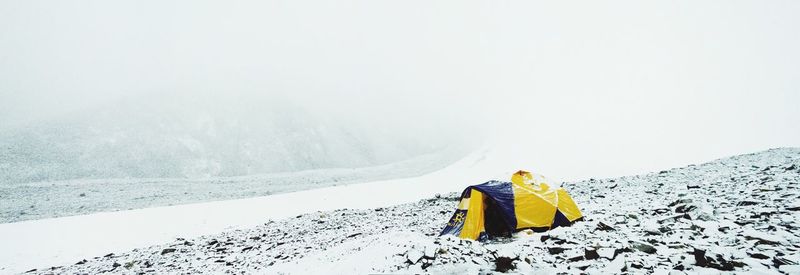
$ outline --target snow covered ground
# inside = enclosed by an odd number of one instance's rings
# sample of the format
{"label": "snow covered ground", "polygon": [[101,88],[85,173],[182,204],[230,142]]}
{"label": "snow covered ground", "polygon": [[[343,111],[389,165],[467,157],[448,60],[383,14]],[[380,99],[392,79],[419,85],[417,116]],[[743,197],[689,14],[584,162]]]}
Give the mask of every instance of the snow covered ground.
{"label": "snow covered ground", "polygon": [[0,272],[23,272],[34,268],[36,273],[97,273],[107,271],[118,273],[156,272],[161,273],[234,272],[289,273],[293,274],[412,273],[421,272],[455,274],[502,271],[530,273],[690,273],[749,272],[762,274],[797,273],[800,260],[800,224],[796,215],[800,207],[800,148],[785,148],[727,158],[707,163],[640,175],[609,179],[592,179],[564,184],[585,214],[586,221],[544,233],[519,233],[516,237],[483,243],[436,236],[455,208],[456,192],[467,185],[480,183],[489,172],[478,167],[484,155],[476,154],[438,172],[421,177],[333,187],[248,199],[94,214],[0,225],[0,241],[7,249],[0,250]]}
{"label": "snow covered ground", "polygon": [[444,150],[403,161],[384,165],[358,168],[321,169],[296,172],[277,173],[261,175],[233,177],[221,177],[205,179],[119,179],[97,180],[72,180],[52,182],[20,183],[0,184],[0,223],[87,214],[101,212],[138,209],[142,208],[247,198],[333,186],[392,179],[414,177],[439,170],[456,161],[463,156],[456,150]]}
{"label": "snow covered ground", "polygon": [[179,237],[191,238],[238,228],[249,228],[274,219],[286,218],[305,213],[346,208],[366,209],[410,202],[426,197],[459,189],[471,183],[478,183],[484,175],[477,171],[470,172],[486,151],[479,151],[441,170],[424,176],[329,187],[253,198],[159,207],[112,212],[102,212],[85,215],[0,224],[0,242],[10,249],[0,249],[0,272],[19,272],[43,266],[63,265],[73,263],[81,259],[109,253],[119,253],[136,248],[166,243]]}

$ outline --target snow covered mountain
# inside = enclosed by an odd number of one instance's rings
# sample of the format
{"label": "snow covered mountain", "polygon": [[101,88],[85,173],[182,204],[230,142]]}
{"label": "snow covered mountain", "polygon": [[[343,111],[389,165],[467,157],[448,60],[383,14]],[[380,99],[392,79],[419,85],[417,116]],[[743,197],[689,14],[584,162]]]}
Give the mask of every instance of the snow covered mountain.
{"label": "snow covered mountain", "polygon": [[[417,273],[452,274],[497,272],[606,274],[622,272],[664,274],[743,272],[759,274],[795,274],[800,271],[800,222],[796,215],[800,208],[800,148],[781,148],[641,175],[563,183],[584,213],[586,221],[543,233],[521,233],[513,238],[484,243],[437,236],[455,207],[457,194],[464,186],[478,183],[476,175],[483,175],[479,155],[465,159],[441,171],[423,177],[326,188],[254,199],[34,221],[0,225],[0,242],[20,249],[3,252],[1,270],[22,272],[39,264],[31,273],[130,273],[149,272],[170,273],[249,272],[291,274]],[[133,237],[123,233],[128,226],[121,224],[133,219],[140,228]],[[169,236],[174,239],[152,246],[142,246]],[[277,205],[286,205],[281,211],[268,211]],[[61,229],[58,234],[48,233],[53,226]],[[310,204],[284,202],[306,199]],[[168,233],[184,227],[179,236]],[[238,227],[226,230],[216,224]],[[355,193],[370,196],[340,196]],[[92,250],[94,256],[82,257]],[[99,227],[86,229],[85,224]]]}
{"label": "snow covered mountain", "polygon": [[150,94],[145,96],[124,100],[10,129],[0,129],[0,183],[35,182],[74,179],[139,178],[196,178],[223,177],[332,168],[355,168],[382,165],[445,151],[450,155],[442,156],[444,163],[455,161],[468,151],[463,132],[457,127],[443,127],[441,118],[418,119],[413,110],[385,109],[378,114],[374,109],[337,110],[335,106],[319,107],[278,96],[264,97],[249,95],[216,96],[212,97]]}

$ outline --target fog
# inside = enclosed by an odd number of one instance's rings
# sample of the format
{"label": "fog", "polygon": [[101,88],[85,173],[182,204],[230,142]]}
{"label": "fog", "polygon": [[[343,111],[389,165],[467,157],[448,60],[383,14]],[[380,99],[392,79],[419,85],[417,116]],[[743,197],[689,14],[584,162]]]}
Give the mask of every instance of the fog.
{"label": "fog", "polygon": [[[180,177],[223,176],[308,169],[378,165],[454,147],[486,150],[488,164],[502,170],[528,169],[567,179],[616,176],[657,170],[776,147],[800,145],[800,31],[800,3],[793,1],[678,1],[646,3],[635,1],[550,3],[470,1],[167,1],[5,1],[0,4],[0,127],[4,174],[16,173],[21,165],[30,172],[9,182],[88,177]],[[163,161],[175,155],[160,139],[178,139],[188,137],[202,148],[180,157],[189,159],[214,156],[215,164],[202,163],[189,174],[144,169],[135,173],[107,173],[95,163],[134,159],[112,169],[139,169],[142,162]],[[76,175],[31,166],[86,166],[94,167]],[[109,135],[136,135],[125,143],[108,142]],[[205,125],[227,125],[213,135]],[[322,127],[336,128],[330,132],[315,132]],[[244,162],[243,168],[220,169]],[[113,144],[100,151],[97,144]],[[246,158],[242,152],[258,152]]]}

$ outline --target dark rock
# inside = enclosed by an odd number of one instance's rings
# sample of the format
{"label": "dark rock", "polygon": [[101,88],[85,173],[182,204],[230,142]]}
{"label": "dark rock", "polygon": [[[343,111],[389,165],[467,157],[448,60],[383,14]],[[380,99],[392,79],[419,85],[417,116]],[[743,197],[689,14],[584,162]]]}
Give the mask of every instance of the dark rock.
{"label": "dark rock", "polygon": [[566,250],[565,248],[559,247],[548,247],[547,249],[550,254],[559,254]]}
{"label": "dark rock", "polygon": [[507,257],[498,257],[495,261],[495,271],[502,272],[507,272],[507,271],[515,269],[515,267],[513,263],[514,259]]}
{"label": "dark rock", "polygon": [[79,193],[79,197],[84,197],[87,195],[85,193],[81,193],[80,195]]}
{"label": "dark rock", "polygon": [[612,227],[602,222],[598,222],[596,229],[596,230],[607,231],[614,231],[616,230]]}
{"label": "dark rock", "polygon": [[697,207],[693,205],[680,205],[675,208],[675,212],[678,213],[686,213],[692,210],[697,209]]}
{"label": "dark rock", "polygon": [[161,255],[165,255],[166,254],[175,252],[177,250],[174,248],[167,248],[162,250]]}
{"label": "dark rock", "polygon": [[695,265],[702,267],[712,268],[724,271],[733,271],[735,268],[735,266],[743,266],[743,263],[740,263],[726,260],[720,255],[716,255],[716,257],[711,257],[707,255],[706,251],[699,249],[695,248],[693,252],[694,257],[696,262]]}
{"label": "dark rock", "polygon": [[750,206],[759,204],[759,202],[753,201],[748,201],[744,200],[746,201],[742,201],[738,203],[737,202],[737,206]]}
{"label": "dark rock", "polygon": [[598,259],[599,257],[599,255],[596,249],[592,248],[587,248],[585,249],[584,258],[587,260],[591,260]]}
{"label": "dark rock", "polygon": [[692,254],[693,254],[697,266],[705,267],[708,264],[706,260],[705,253],[707,253],[703,250],[697,249],[695,248]]}
{"label": "dark rock", "polygon": [[114,262],[112,265],[113,268],[117,268],[118,267],[122,265],[117,262]]}
{"label": "dark rock", "polygon": [[585,259],[585,257],[581,255],[577,256],[571,257],[567,259],[567,262],[574,262],[581,261]]}
{"label": "dark rock", "polygon": [[770,257],[766,255],[759,253],[748,253],[749,256],[753,258],[760,259],[769,259]]}
{"label": "dark rock", "polygon": [[76,265],[82,265],[87,263],[88,261],[85,259],[82,260],[76,263]]}
{"label": "dark rock", "polygon": [[542,242],[543,242],[549,239],[550,237],[547,235],[542,235],[540,239]]}
{"label": "dark rock", "polygon": [[353,233],[355,234],[351,234],[347,236],[347,238],[351,238],[359,235],[362,235],[362,233]]}
{"label": "dark rock", "polygon": [[675,201],[674,201],[667,206],[672,207],[682,204],[688,204],[694,201],[691,199],[680,199]]}
{"label": "dark rock", "polygon": [[241,250],[243,252],[253,249],[253,246],[249,246],[244,248]]}
{"label": "dark rock", "polygon": [[798,263],[796,263],[787,259],[780,257],[774,257],[772,263],[773,261],[773,266],[778,267],[782,266],[783,265],[794,265]]}

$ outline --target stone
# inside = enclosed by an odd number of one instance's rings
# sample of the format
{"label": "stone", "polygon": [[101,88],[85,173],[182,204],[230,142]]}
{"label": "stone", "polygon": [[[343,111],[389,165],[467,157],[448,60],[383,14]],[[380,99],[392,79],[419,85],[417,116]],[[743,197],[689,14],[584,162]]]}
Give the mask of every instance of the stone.
{"label": "stone", "polygon": [[616,253],[615,252],[616,249],[612,248],[598,248],[597,251],[598,256],[604,258],[611,260],[613,260],[615,256]]}
{"label": "stone", "polygon": [[641,251],[645,253],[652,254],[656,253],[657,249],[653,246],[649,244],[643,242],[637,241],[631,241],[630,244],[631,244],[631,248]]}
{"label": "stone", "polygon": [[416,249],[412,249],[406,252],[406,260],[412,264],[415,264],[420,261],[419,260],[423,258],[424,254],[424,253]]}
{"label": "stone", "polygon": [[600,257],[597,250],[593,248],[585,248],[584,251],[584,258],[587,260],[592,260],[597,259]]}
{"label": "stone", "polygon": [[514,260],[508,257],[499,257],[495,259],[495,271],[502,272],[507,272],[507,271],[515,269],[514,262],[513,264]]}
{"label": "stone", "polygon": [[603,273],[608,274],[618,274],[626,271],[627,269],[626,262],[624,257],[617,257],[616,259],[607,264],[603,272]]}
{"label": "stone", "polygon": [[430,259],[431,259],[435,258],[437,253],[438,247],[431,245],[427,246],[426,246],[424,250],[424,257]]}
{"label": "stone", "polygon": [[562,253],[562,252],[567,249],[560,247],[548,247],[547,249],[550,254],[558,254]]}
{"label": "stone", "polygon": [[597,227],[596,225],[596,230],[607,231],[612,231],[616,230],[612,227],[602,222],[598,222]]}

